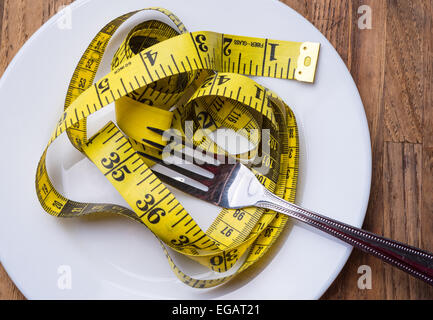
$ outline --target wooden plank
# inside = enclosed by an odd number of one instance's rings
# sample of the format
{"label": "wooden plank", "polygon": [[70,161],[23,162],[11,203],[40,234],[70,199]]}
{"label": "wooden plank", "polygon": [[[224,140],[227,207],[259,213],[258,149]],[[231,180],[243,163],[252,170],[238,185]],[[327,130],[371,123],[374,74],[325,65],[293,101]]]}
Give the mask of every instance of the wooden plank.
{"label": "wooden plank", "polygon": [[424,97],[425,66],[423,64],[423,58],[425,54],[423,48],[425,20],[430,18],[425,16],[424,1],[409,1],[387,0],[387,11],[386,67],[385,78],[385,123],[386,127],[385,136],[385,141],[422,143],[422,120]]}
{"label": "wooden plank", "polygon": [[[385,145],[383,189],[384,189],[384,235],[393,239],[418,247],[423,247],[422,240],[423,235],[421,227],[421,206],[422,170],[423,166],[422,159],[422,145],[418,144],[407,144],[387,142]],[[386,285],[385,298],[390,299],[420,299],[426,297],[433,297],[433,287],[422,282],[393,267],[386,265],[384,272],[384,276]]]}
{"label": "wooden plank", "polygon": [[425,18],[424,37],[424,46],[422,58],[425,75],[424,76],[425,81],[424,96],[424,109],[423,142],[424,148],[433,148],[433,38],[432,34],[433,22],[433,1],[425,1],[425,6],[424,10],[426,19]]}
{"label": "wooden plank", "polygon": [[4,4],[4,0],[0,0],[0,44],[2,44],[2,36],[3,24],[3,20]]}
{"label": "wooden plank", "polygon": [[[421,237],[419,244],[421,248],[433,253],[433,180],[433,148],[424,146],[422,155],[423,159],[422,180],[421,194],[422,192],[421,201],[420,228],[419,232]],[[419,289],[418,298],[421,299],[426,299],[433,300],[433,287],[429,288],[423,288]]]}
{"label": "wooden plank", "polygon": [[[421,237],[420,246],[428,251],[433,252],[433,166],[433,38],[432,34],[433,22],[433,1],[425,1],[425,10],[424,45],[424,49],[423,62],[425,75],[424,102],[423,148],[422,191],[422,207],[420,219],[420,229]],[[433,294],[429,290],[425,290],[419,294],[419,299],[432,299]]]}
{"label": "wooden plank", "polygon": [[351,12],[351,1],[331,0],[316,1],[302,0],[283,0],[281,1],[296,10],[306,18],[320,30],[336,49],[346,64],[349,59],[349,37],[350,27],[352,24],[352,15],[347,13]]}
{"label": "wooden plank", "polygon": [[[350,70],[362,98],[368,121],[370,131],[372,148],[373,176],[369,206],[364,223],[363,228],[379,234],[383,234],[383,193],[382,182],[383,172],[381,164],[383,159],[383,86],[385,59],[386,1],[370,0],[368,1],[353,1],[351,14],[353,22],[350,41],[351,45],[350,58]],[[379,299],[385,295],[385,284],[382,278],[384,267],[380,261],[355,249],[342,272],[334,283],[323,297],[323,299]],[[373,285],[373,290],[362,290],[358,288],[357,282],[359,277],[358,268],[363,265],[371,266]],[[370,6],[372,14],[372,29],[359,30],[358,25],[358,8],[362,5]]]}

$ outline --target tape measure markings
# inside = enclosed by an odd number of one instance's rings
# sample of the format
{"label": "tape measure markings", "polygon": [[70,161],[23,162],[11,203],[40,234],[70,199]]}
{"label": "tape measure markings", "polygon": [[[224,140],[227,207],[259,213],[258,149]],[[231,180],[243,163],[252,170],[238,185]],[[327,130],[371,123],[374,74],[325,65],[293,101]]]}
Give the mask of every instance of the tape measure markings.
{"label": "tape measure markings", "polygon": [[[257,208],[247,208],[240,210],[223,209],[205,233],[147,166],[153,163],[139,154],[158,154],[159,140],[154,136],[143,144],[125,136],[112,122],[87,141],[86,117],[116,101],[116,114],[124,112],[121,106],[130,98],[148,102],[166,111],[178,101],[175,113],[156,113],[152,125],[159,129],[168,129],[168,117],[183,134],[191,133],[195,144],[217,152],[226,152],[211,140],[208,134],[223,126],[233,130],[244,128],[241,134],[254,142],[254,154],[258,152],[259,140],[251,134],[256,129],[269,127],[272,147],[269,153],[263,153],[261,163],[268,173],[262,176],[258,167],[251,168],[266,187],[280,196],[294,201],[299,153],[296,121],[292,112],[276,94],[246,77],[226,72],[246,73],[248,60],[250,65],[248,75],[256,75],[295,79],[313,82],[319,45],[227,35],[207,31],[188,33],[178,18],[163,8],[149,8],[166,14],[178,27],[182,34],[176,36],[170,28],[161,22],[144,23],[135,28],[116,52],[112,72],[92,85],[109,40],[122,23],[140,11],[132,12],[112,21],[94,38],[80,60],[72,78],[65,101],[65,110],[52,135],[39,163],[36,179],[37,194],[44,210],[53,215],[67,217],[102,212],[110,212],[124,215],[146,225],[160,240],[170,265],[181,281],[194,287],[211,287],[227,281],[259,260],[279,235],[288,219],[276,213]],[[66,199],[55,190],[47,174],[45,160],[48,147],[61,134],[66,131],[73,145],[88,156],[122,195],[135,212],[117,205],[80,203]],[[193,279],[181,272],[169,255],[165,245],[219,272],[227,271],[250,249],[246,261],[233,276],[212,280]],[[184,131],[181,122],[189,117],[200,130]],[[309,65],[302,66],[299,62],[305,54],[301,48],[312,56]],[[209,72],[210,86],[200,79]],[[120,120],[119,125],[127,130],[128,121]],[[288,58],[287,71],[279,65]],[[210,119],[210,130],[200,131]],[[133,42],[138,45],[138,53],[134,54]],[[253,60],[262,55],[263,61]],[[238,49],[246,44],[249,49]],[[147,132],[142,134],[152,134],[145,125]],[[153,41],[160,41],[147,47]]]}

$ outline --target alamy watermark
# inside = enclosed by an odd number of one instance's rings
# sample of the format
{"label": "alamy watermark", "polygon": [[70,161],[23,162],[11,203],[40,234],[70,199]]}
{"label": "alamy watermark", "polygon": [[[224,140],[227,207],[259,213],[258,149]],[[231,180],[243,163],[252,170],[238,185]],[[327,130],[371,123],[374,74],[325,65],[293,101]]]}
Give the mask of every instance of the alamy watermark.
{"label": "alamy watermark", "polygon": [[59,6],[57,11],[60,13],[60,17],[57,21],[57,27],[62,30],[68,30],[72,29],[72,10],[70,6],[62,5],[60,6]]}
{"label": "alamy watermark", "polygon": [[[169,141],[162,151],[162,160],[167,164],[184,165],[192,162],[198,165],[202,165],[206,163],[213,162],[218,165],[223,164],[235,164],[239,161],[244,162],[248,162],[253,165],[256,170],[265,176],[274,166],[271,155],[278,145],[272,143],[271,133],[270,129],[255,129],[249,130],[241,129],[237,131],[229,130],[229,135],[219,133],[220,131],[211,132],[209,129],[200,129],[193,131],[193,121],[185,121],[185,139],[182,138],[183,134],[179,131],[175,129],[166,130],[163,134],[163,140]],[[215,155],[212,150],[203,149],[195,146],[191,143],[185,141],[190,141],[197,140],[198,137],[206,138],[221,148],[221,154]],[[248,147],[245,141],[245,137],[248,137]],[[229,155],[225,156],[224,151]],[[224,140],[222,144],[220,140]]]}
{"label": "alamy watermark", "polygon": [[358,268],[357,273],[362,275],[358,278],[357,284],[359,289],[362,290],[371,290],[372,288],[372,271],[370,266],[366,265],[362,265]]}
{"label": "alamy watermark", "polygon": [[57,285],[58,289],[63,290],[71,290],[72,288],[72,270],[71,266],[67,265],[62,265],[57,268],[58,279],[57,277]]}
{"label": "alamy watermark", "polygon": [[361,15],[358,19],[358,28],[362,30],[367,29],[372,29],[372,10],[370,6],[368,5],[361,5],[358,9],[358,14]]}

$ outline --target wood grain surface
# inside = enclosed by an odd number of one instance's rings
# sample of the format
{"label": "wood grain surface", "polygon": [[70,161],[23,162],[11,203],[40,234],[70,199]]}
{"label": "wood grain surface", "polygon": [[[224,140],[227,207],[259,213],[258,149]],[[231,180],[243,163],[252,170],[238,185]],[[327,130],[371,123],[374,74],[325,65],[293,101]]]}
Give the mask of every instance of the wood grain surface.
{"label": "wood grain surface", "polygon": [[[357,85],[364,104],[370,129],[373,155],[373,176],[370,202],[363,228],[433,252],[433,69],[433,38],[432,34],[433,0],[282,0],[297,11],[318,28],[335,47],[350,71]],[[433,288],[359,251],[354,251],[338,278],[321,299],[433,299]],[[69,4],[73,0],[0,0],[0,76],[13,57],[31,35],[63,5]],[[0,264],[0,299],[25,299],[14,285]],[[364,264],[372,269],[372,289],[359,289],[357,284],[359,279],[358,268]],[[362,29],[358,28],[358,19],[363,15],[358,13],[358,8],[363,5],[369,5],[372,15],[372,29]]]}

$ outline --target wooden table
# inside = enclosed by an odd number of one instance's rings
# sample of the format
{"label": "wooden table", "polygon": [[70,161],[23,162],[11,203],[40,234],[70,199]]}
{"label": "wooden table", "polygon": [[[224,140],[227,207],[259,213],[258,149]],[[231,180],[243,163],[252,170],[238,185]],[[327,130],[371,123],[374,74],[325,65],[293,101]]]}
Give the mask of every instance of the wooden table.
{"label": "wooden table", "polygon": [[[318,28],[336,48],[349,69],[360,91],[369,123],[373,153],[373,177],[370,203],[363,228],[433,252],[433,53],[433,39],[432,32],[433,2],[429,0],[282,0],[304,16]],[[322,299],[433,299],[433,288],[365,254],[354,251],[339,277],[325,294]],[[0,74],[2,74],[13,57],[29,37],[64,4],[69,4],[73,0],[0,0]],[[0,265],[0,299],[25,299],[22,295]],[[360,276],[357,272],[360,265],[369,265],[372,271],[372,289],[359,289],[357,283]],[[358,20],[363,14],[358,14],[358,8],[362,5],[369,5],[372,15],[372,29],[362,29],[358,28]]]}

